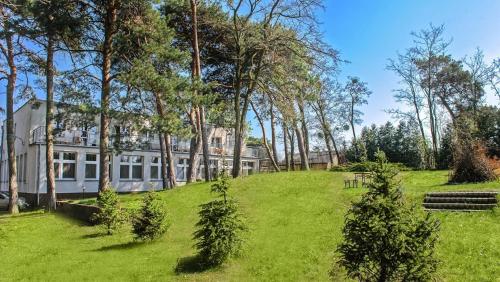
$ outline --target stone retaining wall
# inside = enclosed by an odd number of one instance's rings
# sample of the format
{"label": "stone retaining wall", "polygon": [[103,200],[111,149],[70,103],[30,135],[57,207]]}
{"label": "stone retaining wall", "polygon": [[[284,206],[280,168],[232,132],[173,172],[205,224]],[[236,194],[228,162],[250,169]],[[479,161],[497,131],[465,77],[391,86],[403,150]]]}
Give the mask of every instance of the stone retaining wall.
{"label": "stone retaining wall", "polygon": [[91,220],[91,216],[99,211],[99,208],[95,206],[89,205],[78,204],[65,201],[57,201],[57,211],[70,217],[92,224]]}

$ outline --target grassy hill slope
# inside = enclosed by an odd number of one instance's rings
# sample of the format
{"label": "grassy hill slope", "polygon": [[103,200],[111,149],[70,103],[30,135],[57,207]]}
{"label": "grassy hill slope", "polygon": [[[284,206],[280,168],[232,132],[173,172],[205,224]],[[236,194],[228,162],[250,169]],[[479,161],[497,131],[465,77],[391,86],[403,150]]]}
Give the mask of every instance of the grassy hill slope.
{"label": "grassy hill slope", "polygon": [[[196,184],[160,193],[169,208],[171,226],[166,236],[155,242],[147,244],[134,243],[126,227],[114,236],[103,236],[98,228],[84,225],[57,215],[40,213],[23,214],[17,217],[0,216],[0,262],[4,271],[0,271],[0,281],[22,280],[83,281],[110,280],[145,281],[149,280],[162,281],[182,280],[191,281],[328,281],[337,243],[341,240],[343,217],[351,202],[359,197],[366,189],[343,189],[343,179],[349,174],[314,171],[256,175],[234,181],[231,193],[240,203],[243,214],[250,229],[242,256],[234,259],[221,268],[198,273],[189,263],[195,254],[192,237],[197,217],[198,205],[212,199],[208,184]],[[495,281],[500,275],[498,260],[500,256],[500,214],[497,208],[494,212],[462,213],[434,213],[442,222],[438,255],[442,261],[438,274],[441,281]],[[499,182],[454,186],[444,185],[448,174],[442,171],[430,172],[409,172],[401,175],[404,192],[408,199],[420,205],[424,192],[448,190],[500,190]],[[120,198],[127,207],[137,207],[142,195],[127,195]],[[335,280],[342,281],[344,276],[340,270],[334,268]],[[175,268],[180,262],[185,271],[176,274]]]}

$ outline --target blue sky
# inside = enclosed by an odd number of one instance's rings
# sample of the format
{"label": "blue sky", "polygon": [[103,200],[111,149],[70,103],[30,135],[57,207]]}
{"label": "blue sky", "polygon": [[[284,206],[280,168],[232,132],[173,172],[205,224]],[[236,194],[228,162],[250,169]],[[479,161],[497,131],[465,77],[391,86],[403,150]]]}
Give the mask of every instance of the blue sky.
{"label": "blue sky", "polygon": [[[367,106],[363,107],[364,113],[364,124],[383,123],[391,117],[384,113],[383,109],[399,107],[392,97],[392,90],[398,87],[398,78],[389,71],[385,70],[388,58],[395,58],[398,51],[402,52],[407,48],[412,46],[411,32],[420,30],[428,27],[430,23],[436,25],[445,24],[445,37],[453,39],[448,51],[456,58],[461,58],[466,55],[471,55],[478,46],[483,50],[486,61],[490,62],[494,57],[500,57],[500,0],[479,0],[475,1],[457,0],[402,0],[398,1],[380,0],[326,0],[326,10],[320,13],[320,18],[326,41],[340,51],[343,58],[352,62],[343,66],[341,77],[350,76],[358,76],[367,83],[373,93]],[[490,93],[487,102],[491,104],[500,104],[499,100]]]}

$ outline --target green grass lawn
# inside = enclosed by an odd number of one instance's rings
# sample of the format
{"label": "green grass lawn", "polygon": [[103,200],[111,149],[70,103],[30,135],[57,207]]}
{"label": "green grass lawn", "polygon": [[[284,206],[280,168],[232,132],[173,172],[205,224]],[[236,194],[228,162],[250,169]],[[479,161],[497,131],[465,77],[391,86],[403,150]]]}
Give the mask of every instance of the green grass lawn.
{"label": "green grass lawn", "polygon": [[[323,281],[328,280],[337,245],[341,239],[343,217],[352,200],[358,199],[365,189],[343,189],[343,178],[349,174],[318,171],[255,175],[241,179],[234,180],[231,194],[239,201],[247,223],[250,228],[242,255],[231,260],[221,268],[200,272],[185,267],[185,272],[175,273],[177,264],[188,262],[196,253],[193,246],[192,235],[197,218],[198,205],[212,199],[208,184],[195,184],[160,193],[169,207],[171,227],[166,235],[156,242],[144,244],[134,243],[129,229],[125,228],[113,236],[104,236],[99,228],[85,225],[58,215],[33,212],[14,217],[0,215],[0,281],[36,280],[53,281],[106,281],[110,280],[127,281],[169,281],[174,280],[197,281]],[[439,212],[434,214],[441,222],[440,242],[437,247],[437,254],[441,261],[437,275],[439,281],[500,281],[500,209],[494,211],[467,213]],[[452,190],[500,190],[500,182],[452,186],[446,185],[447,171],[409,172],[401,174],[404,193],[410,201],[420,204],[425,192]],[[122,203],[129,207],[138,207],[142,195],[121,196]],[[344,274],[339,270],[334,268],[334,280],[344,281]]]}

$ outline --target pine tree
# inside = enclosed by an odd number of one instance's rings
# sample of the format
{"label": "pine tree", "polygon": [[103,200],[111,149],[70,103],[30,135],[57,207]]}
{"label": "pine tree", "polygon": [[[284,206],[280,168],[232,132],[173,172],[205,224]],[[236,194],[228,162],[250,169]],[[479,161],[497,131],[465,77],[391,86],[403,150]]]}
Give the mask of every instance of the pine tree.
{"label": "pine tree", "polygon": [[359,202],[354,203],[347,213],[343,233],[344,239],[337,250],[340,254],[339,264],[345,268],[349,277],[361,281],[425,281],[430,279],[437,266],[437,261],[434,257],[434,247],[437,240],[437,232],[439,228],[439,222],[431,218],[429,213],[423,217],[417,215],[415,209],[406,205],[398,183],[395,178],[398,172],[388,165],[384,153],[380,151],[377,154],[377,164],[372,173],[373,181],[369,186],[369,190]]}
{"label": "pine tree", "polygon": [[218,193],[224,199],[218,199],[202,205],[199,213],[200,219],[196,225],[198,229],[194,234],[194,239],[197,241],[196,246],[203,264],[208,267],[221,265],[224,262],[231,256],[237,254],[240,250],[242,242],[241,233],[247,229],[242,221],[238,212],[238,204],[232,199],[228,199],[227,192],[230,186],[229,176],[223,171],[219,181],[212,185],[212,192]]}

